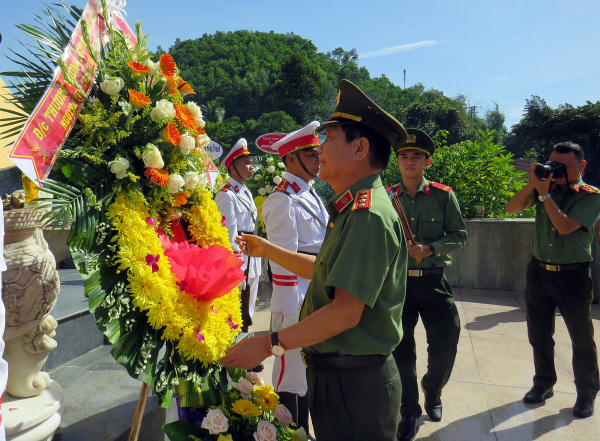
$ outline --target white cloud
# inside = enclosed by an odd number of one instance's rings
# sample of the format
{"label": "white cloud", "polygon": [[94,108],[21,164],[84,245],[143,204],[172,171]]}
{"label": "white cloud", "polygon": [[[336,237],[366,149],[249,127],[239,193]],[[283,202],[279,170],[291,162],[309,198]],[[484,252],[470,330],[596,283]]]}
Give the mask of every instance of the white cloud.
{"label": "white cloud", "polygon": [[379,50],[367,52],[360,54],[360,59],[385,55],[401,52],[415,50],[436,45],[444,43],[443,41],[435,41],[427,40],[429,41],[424,41],[402,45],[393,47],[385,48]]}

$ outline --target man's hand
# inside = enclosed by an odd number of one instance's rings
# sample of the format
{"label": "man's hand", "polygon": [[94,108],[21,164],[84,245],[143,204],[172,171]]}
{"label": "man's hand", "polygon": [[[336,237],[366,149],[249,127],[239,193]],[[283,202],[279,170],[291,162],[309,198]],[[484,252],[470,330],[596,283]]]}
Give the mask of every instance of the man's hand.
{"label": "man's hand", "polygon": [[534,170],[536,166],[541,165],[538,163],[531,163],[530,166],[530,171],[529,175],[530,177],[530,181],[534,186],[537,191],[538,191],[539,195],[544,195],[548,194],[550,185],[551,185],[553,176],[551,173],[545,180],[541,180],[534,174]]}
{"label": "man's hand", "polygon": [[244,369],[251,369],[257,366],[265,359],[271,355],[270,348],[270,335],[268,334],[263,336],[248,338],[243,340],[235,345],[231,348],[226,350],[226,355],[217,361],[221,366],[230,367],[234,367]]}
{"label": "man's hand", "polygon": [[429,256],[433,255],[432,249],[430,245],[426,245],[415,241],[414,245],[410,246],[408,249],[408,253],[412,258],[417,259],[422,259]]}
{"label": "man's hand", "polygon": [[242,252],[247,255],[251,257],[265,257],[266,249],[269,243],[268,241],[258,236],[242,233],[241,232],[241,236],[236,236],[235,243],[239,245]]}

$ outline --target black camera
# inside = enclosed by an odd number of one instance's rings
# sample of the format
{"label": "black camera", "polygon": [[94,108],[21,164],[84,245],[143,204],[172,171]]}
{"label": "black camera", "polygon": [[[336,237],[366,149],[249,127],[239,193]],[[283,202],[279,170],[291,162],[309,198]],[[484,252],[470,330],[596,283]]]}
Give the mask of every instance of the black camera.
{"label": "black camera", "polygon": [[537,165],[534,170],[535,176],[539,179],[544,179],[548,178],[551,173],[556,180],[557,179],[565,177],[566,173],[566,169],[564,164],[554,161],[548,161],[543,164]]}

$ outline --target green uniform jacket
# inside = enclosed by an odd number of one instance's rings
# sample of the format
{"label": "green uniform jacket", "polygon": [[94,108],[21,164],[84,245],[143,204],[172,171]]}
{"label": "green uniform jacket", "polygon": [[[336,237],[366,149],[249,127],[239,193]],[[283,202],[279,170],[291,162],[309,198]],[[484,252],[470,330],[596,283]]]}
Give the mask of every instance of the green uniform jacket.
{"label": "green uniform jacket", "polygon": [[358,325],[320,343],[303,349],[311,353],[330,353],[355,355],[388,354],[398,345],[402,337],[401,316],[406,288],[407,249],[400,222],[381,182],[380,176],[376,174],[361,180],[344,192],[334,197],[327,205],[331,215],[323,244],[315,262],[314,272],[301,312],[301,320],[333,301],[335,288],[345,289],[366,304]]}
{"label": "green uniform jacket", "polygon": [[406,192],[402,182],[388,189],[389,193],[394,192],[398,195],[412,232],[416,241],[424,244],[431,245],[434,251],[434,255],[422,259],[418,264],[414,258],[408,256],[408,268],[425,268],[442,267],[451,265],[450,252],[463,247],[467,239],[467,230],[456,197],[451,188],[444,185],[430,182],[424,178],[413,199]]}
{"label": "green uniform jacket", "polygon": [[595,238],[594,225],[600,215],[600,194],[597,188],[585,184],[579,176],[578,180],[562,188],[554,184],[550,189],[549,194],[560,209],[564,213],[570,218],[580,223],[582,227],[566,235],[559,234],[548,216],[543,202],[539,201],[537,191],[532,192],[535,198],[536,210],[535,232],[532,242],[533,256],[540,261],[553,264],[568,264],[588,262],[593,260],[591,249],[591,245]]}

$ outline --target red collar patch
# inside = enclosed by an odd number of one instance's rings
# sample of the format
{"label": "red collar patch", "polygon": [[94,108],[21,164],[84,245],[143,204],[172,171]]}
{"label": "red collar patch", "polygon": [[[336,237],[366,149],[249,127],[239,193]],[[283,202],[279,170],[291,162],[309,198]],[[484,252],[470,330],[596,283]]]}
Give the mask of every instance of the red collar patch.
{"label": "red collar patch", "polygon": [[442,190],[446,192],[450,192],[452,189],[453,188],[446,185],[430,181],[430,185],[434,187]]}
{"label": "red collar patch", "polygon": [[352,194],[349,189],[347,191],[343,193],[340,197],[335,203],[336,207],[338,210],[338,212],[342,212],[348,205],[350,205],[353,200],[353,198]]}
{"label": "red collar patch", "polygon": [[240,192],[238,191],[240,191],[238,186],[236,185],[234,188],[235,192],[238,193]]}
{"label": "red collar patch", "polygon": [[425,185],[423,190],[425,194],[430,195],[431,190],[429,185]]}
{"label": "red collar patch", "polygon": [[295,182],[294,181],[291,185],[292,188],[294,189],[295,193],[298,193],[301,189],[299,185]]}
{"label": "red collar patch", "polygon": [[275,189],[275,191],[282,192],[284,192],[287,188],[289,186],[289,182],[288,181],[284,179]]}
{"label": "red collar patch", "polygon": [[357,192],[356,200],[352,209],[353,211],[358,210],[368,210],[371,206],[371,190],[368,189]]}
{"label": "red collar patch", "polygon": [[575,192],[579,192],[580,186],[575,184],[573,185],[573,189]]}
{"label": "red collar patch", "polygon": [[227,183],[222,187],[221,191],[226,192],[231,188],[231,183]]}

